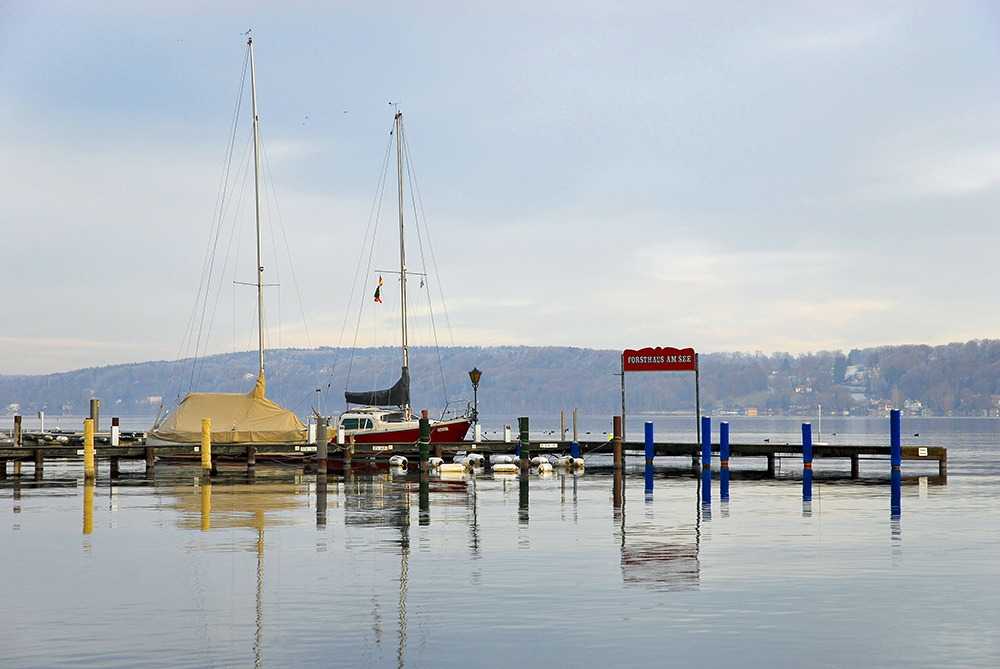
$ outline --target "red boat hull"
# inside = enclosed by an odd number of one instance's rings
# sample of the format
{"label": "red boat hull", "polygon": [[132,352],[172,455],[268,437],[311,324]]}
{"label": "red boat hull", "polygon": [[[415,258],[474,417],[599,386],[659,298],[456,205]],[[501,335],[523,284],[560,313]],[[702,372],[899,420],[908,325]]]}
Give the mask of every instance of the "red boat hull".
{"label": "red boat hull", "polygon": [[[381,445],[400,444],[416,444],[419,440],[419,427],[407,427],[382,431],[362,432],[353,434],[354,444],[376,444]],[[431,424],[430,443],[457,443],[463,441],[471,424],[471,420],[465,419],[444,421]]]}

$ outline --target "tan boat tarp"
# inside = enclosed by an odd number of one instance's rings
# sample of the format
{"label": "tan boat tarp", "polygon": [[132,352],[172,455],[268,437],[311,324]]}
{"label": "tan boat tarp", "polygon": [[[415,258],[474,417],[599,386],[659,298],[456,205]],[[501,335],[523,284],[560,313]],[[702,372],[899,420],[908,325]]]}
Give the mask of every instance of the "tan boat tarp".
{"label": "tan boat tarp", "polygon": [[264,397],[264,376],[261,372],[253,390],[247,393],[188,393],[175,410],[162,424],[153,428],[146,437],[167,442],[201,444],[202,418],[211,418],[211,442],[216,443],[246,443],[250,444],[303,443],[307,440],[307,427],[291,412]]}

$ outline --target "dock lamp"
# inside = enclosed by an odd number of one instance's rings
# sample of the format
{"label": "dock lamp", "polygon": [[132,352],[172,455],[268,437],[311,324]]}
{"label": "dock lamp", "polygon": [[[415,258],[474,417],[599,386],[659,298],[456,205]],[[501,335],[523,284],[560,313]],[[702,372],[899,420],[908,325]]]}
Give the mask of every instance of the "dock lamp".
{"label": "dock lamp", "polygon": [[472,417],[474,422],[478,422],[478,387],[482,373],[479,369],[475,367],[468,372],[474,391],[474,401]]}

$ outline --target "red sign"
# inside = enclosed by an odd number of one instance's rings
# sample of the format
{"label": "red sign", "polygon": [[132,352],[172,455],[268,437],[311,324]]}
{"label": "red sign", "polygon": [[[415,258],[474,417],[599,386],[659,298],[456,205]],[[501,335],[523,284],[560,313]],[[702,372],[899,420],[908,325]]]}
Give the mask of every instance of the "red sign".
{"label": "red sign", "polygon": [[623,353],[623,371],[695,371],[695,353],[693,348],[680,349],[669,347],[665,348],[657,347],[648,347],[638,350],[626,349]]}

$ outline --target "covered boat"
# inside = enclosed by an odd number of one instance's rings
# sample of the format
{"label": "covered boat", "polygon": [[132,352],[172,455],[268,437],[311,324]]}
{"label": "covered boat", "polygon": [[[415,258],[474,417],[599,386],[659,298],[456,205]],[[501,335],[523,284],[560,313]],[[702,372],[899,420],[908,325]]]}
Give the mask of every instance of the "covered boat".
{"label": "covered boat", "polygon": [[306,443],[309,430],[293,413],[266,398],[264,376],[261,372],[253,389],[247,393],[188,393],[171,414],[147,434],[147,444],[151,446],[169,444],[200,444],[202,419],[207,418],[211,419],[211,442],[218,444],[273,444]]}

